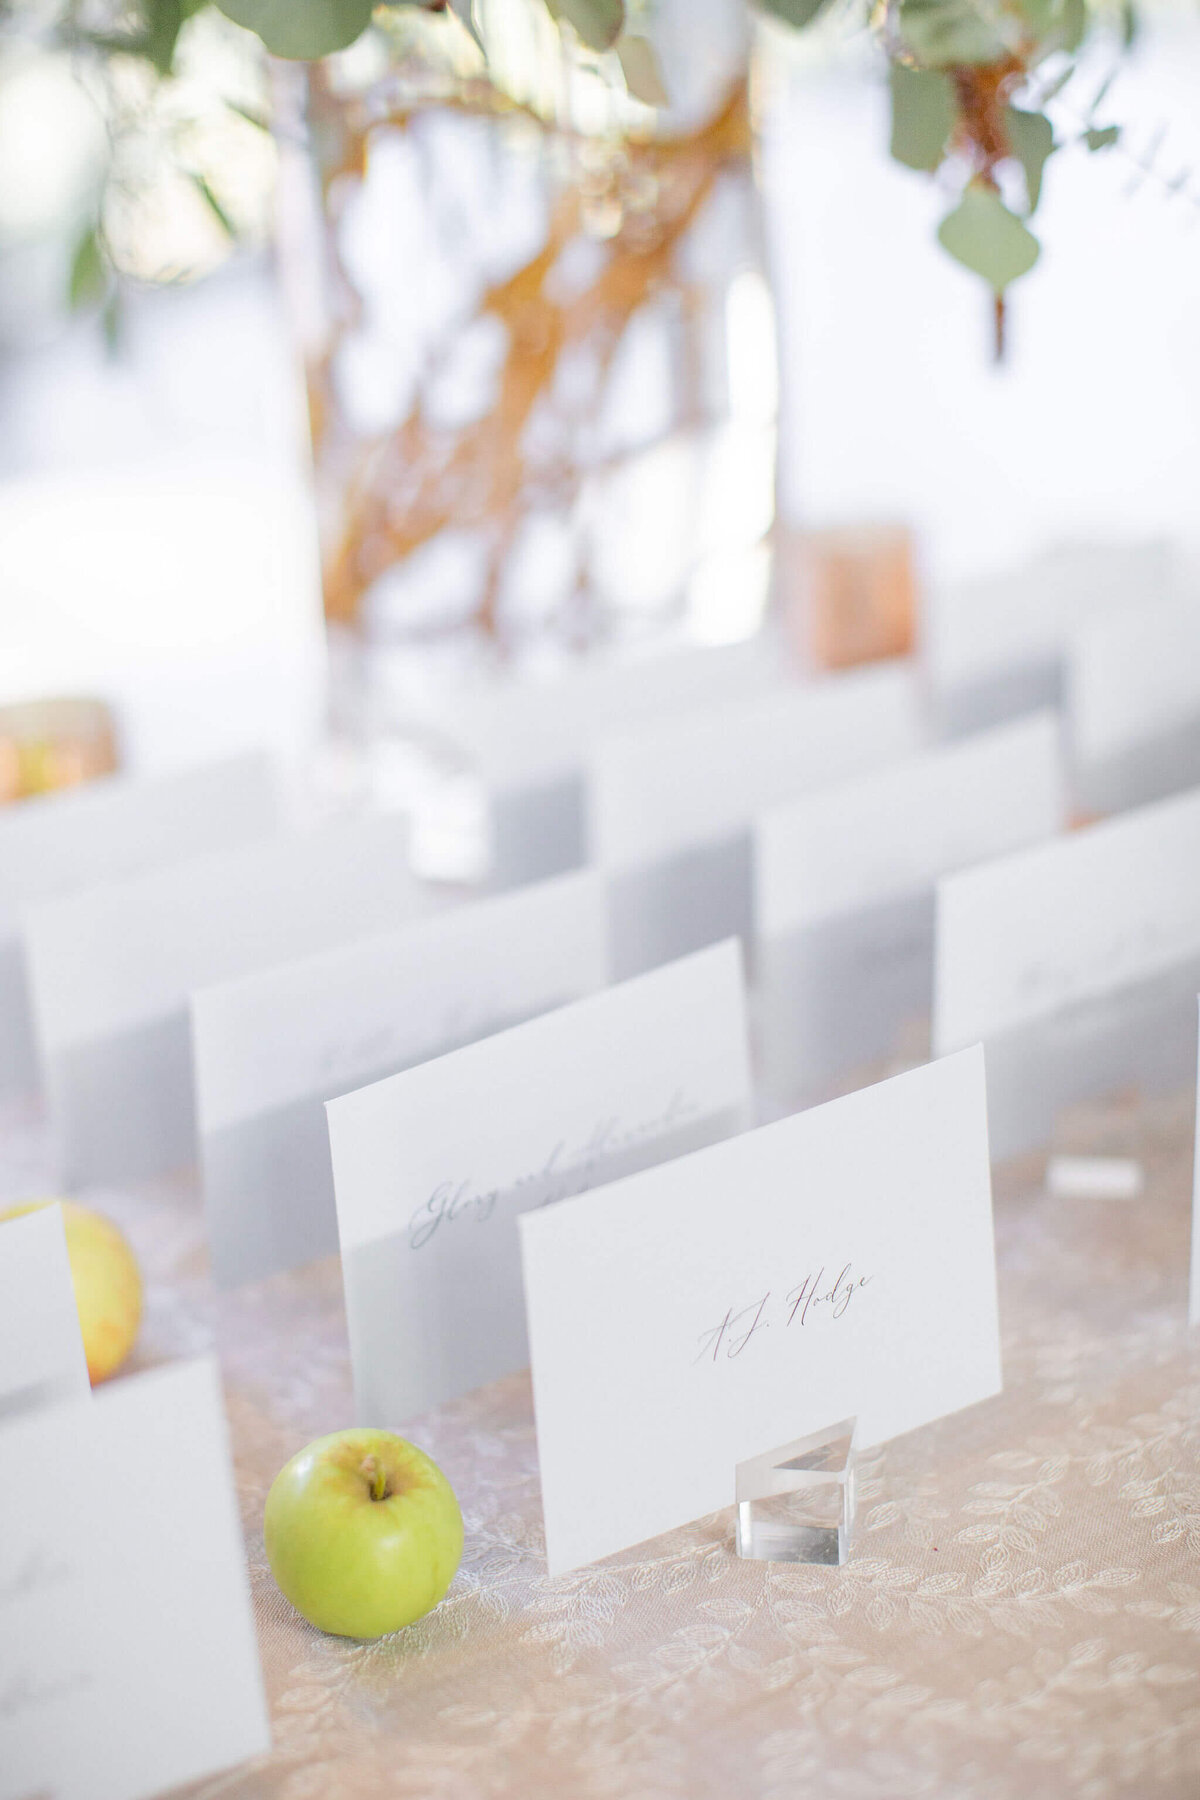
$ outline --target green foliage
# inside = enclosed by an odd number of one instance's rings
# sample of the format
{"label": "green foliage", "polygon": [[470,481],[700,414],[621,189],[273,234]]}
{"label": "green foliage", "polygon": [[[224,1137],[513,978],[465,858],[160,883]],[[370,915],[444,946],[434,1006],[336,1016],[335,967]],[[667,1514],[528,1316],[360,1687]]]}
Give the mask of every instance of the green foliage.
{"label": "green foliage", "polygon": [[1040,245],[1019,218],[1007,209],[996,192],[981,181],[970,182],[957,206],[939,225],[937,236],[944,249],[970,271],[982,277],[997,295],[1002,295],[1010,284],[1031,269],[1039,258]]}
{"label": "green foliage", "polygon": [[218,0],[219,7],[229,18],[255,32],[273,54],[283,58],[302,60],[316,59],[348,46],[367,28],[373,8],[373,0]]}
{"label": "green foliage", "polygon": [[948,76],[936,70],[916,70],[894,63],[890,70],[891,122],[890,153],[895,160],[911,169],[932,172],[940,166],[954,125],[956,113],[953,86]]}
{"label": "green foliage", "polygon": [[104,298],[109,284],[108,270],[97,227],[90,222],[79,238],[72,258],[68,286],[68,298],[72,310],[81,310],[96,304]]}
{"label": "green foliage", "polygon": [[617,51],[628,92],[634,98],[649,106],[665,107],[669,101],[653,46],[646,38],[626,33],[618,40]]}
{"label": "green foliage", "polygon": [[827,0],[755,0],[760,10],[794,28],[802,28],[810,24],[824,8]]}
{"label": "green foliage", "polygon": [[1024,111],[1010,106],[1006,114],[1007,128],[1014,155],[1021,163],[1024,171],[1027,195],[1027,208],[1029,215],[1035,211],[1039,202],[1045,163],[1057,147],[1051,122],[1044,114]]}
{"label": "green foliage", "polygon": [[1091,127],[1083,135],[1083,141],[1090,153],[1105,150],[1117,145],[1121,130],[1116,124],[1101,128]]}
{"label": "green foliage", "polygon": [[570,22],[582,42],[593,50],[604,51],[612,48],[620,37],[625,25],[624,0],[546,0],[549,11],[556,20]]}
{"label": "green foliage", "polygon": [[955,66],[993,63],[1008,54],[1015,34],[1013,18],[1001,12],[998,6],[980,4],[980,0],[900,0],[895,19],[900,45],[925,69],[942,69]]}

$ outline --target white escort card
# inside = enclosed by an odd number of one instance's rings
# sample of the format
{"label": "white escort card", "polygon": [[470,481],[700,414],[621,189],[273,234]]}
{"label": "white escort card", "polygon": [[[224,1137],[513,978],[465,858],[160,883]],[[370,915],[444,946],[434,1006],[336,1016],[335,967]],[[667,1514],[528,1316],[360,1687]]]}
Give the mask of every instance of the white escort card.
{"label": "white escort card", "polygon": [[405,826],[395,818],[373,817],[189,861],[128,882],[106,884],[42,906],[26,918],[26,942],[31,992],[51,1119],[64,1175],[72,1182],[153,1175],[191,1159],[196,1152],[188,1002],[189,991],[393,926],[433,905],[410,874]]}
{"label": "white escort card", "polygon": [[1194,1148],[1194,1170],[1188,1320],[1190,1326],[1200,1323],[1200,1058],[1198,1058],[1196,1123]]}
{"label": "white escort card", "polygon": [[923,624],[924,654],[941,730],[953,735],[980,729],[1035,708],[1058,703],[1062,696],[1064,654],[1072,636],[1090,620],[1127,605],[1139,608],[1171,591],[1176,574],[1170,545],[1151,541],[1131,544],[1071,544],[1050,548],[1020,567],[970,582],[935,586],[926,599]]}
{"label": "white escort card", "polygon": [[70,1270],[61,1207],[56,1204],[0,1223],[0,1423],[19,1412],[90,1395],[90,1385]]}
{"label": "white escort card", "polygon": [[913,671],[904,665],[892,665],[825,679],[818,684],[691,711],[601,740],[591,758],[589,802],[592,858],[610,878],[613,967],[617,976],[633,974],[732,934],[749,937],[752,927],[752,818],[767,807],[914,752],[922,741],[921,712]]}
{"label": "white escort card", "polygon": [[1066,690],[1076,800],[1085,813],[1111,813],[1147,803],[1200,782],[1200,598],[1159,601],[1121,609],[1091,624],[1075,638],[1067,659]]}
{"label": "white escort card", "polygon": [[223,1285],[260,1278],[337,1250],[338,1233],[324,1102],[590,993],[605,984],[607,969],[605,901],[598,876],[581,872],[498,896],[192,995],[193,1051],[207,1221],[214,1276]]}
{"label": "white escort card", "polygon": [[784,646],[766,635],[738,645],[684,649],[574,669],[544,681],[526,680],[469,692],[464,705],[443,704],[431,723],[456,746],[482,784],[485,796],[486,862],[490,885],[501,889],[577,867],[586,859],[584,767],[588,749],[602,731],[695,706],[767,692],[793,676]]}
{"label": "white escort card", "polygon": [[267,1752],[271,1744],[216,1365],[205,1359],[121,1381],[86,1401],[31,1413],[0,1426],[0,1800],[145,1800]]}
{"label": "white escort card", "polygon": [[830,1082],[894,1052],[910,1027],[925,1031],[932,1008],[935,882],[944,873],[1055,835],[1065,823],[1065,790],[1057,716],[1043,713],[813,794],[762,815],[755,827],[756,970],[760,995],[760,1046],[764,1086],[774,1095],[795,1105],[826,1097]]}
{"label": "white escort card", "polygon": [[982,1052],[976,1048],[520,1219],[548,1566],[553,1576],[613,1554],[734,1503],[736,1465],[855,1416],[860,1444],[867,1448],[999,1392],[1001,1370]]}
{"label": "white escort card", "polygon": [[126,877],[213,850],[231,848],[265,836],[279,825],[280,807],[272,767],[265,755],[253,754],[154,781],[114,777],[0,809],[0,1092],[36,1085],[37,1075],[20,938],[21,917],[29,907],[99,882]]}
{"label": "white escort card", "polygon": [[993,1153],[1001,1157],[1045,1144],[1061,1108],[1136,1083],[1159,1090],[1191,1081],[1195,1064],[1195,998],[1200,982],[1200,791],[1194,791],[944,879],[938,891],[934,1045],[942,1053],[982,1039],[987,1045],[989,1103]]}
{"label": "white escort card", "polygon": [[751,1092],[739,947],[726,943],[330,1103],[328,1113],[358,1417],[362,1422],[393,1427],[433,1405],[525,1366],[528,1361],[515,1216],[744,1129],[750,1122]]}

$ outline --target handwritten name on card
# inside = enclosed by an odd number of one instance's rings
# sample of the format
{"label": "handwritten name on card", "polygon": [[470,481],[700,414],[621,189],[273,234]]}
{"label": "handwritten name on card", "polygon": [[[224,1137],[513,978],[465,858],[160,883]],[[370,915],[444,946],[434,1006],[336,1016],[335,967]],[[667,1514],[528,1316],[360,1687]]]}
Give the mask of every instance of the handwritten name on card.
{"label": "handwritten name on card", "polygon": [[976,1048],[520,1218],[521,1237],[549,1570],[553,1575],[617,1552],[733,1502],[736,1465],[853,1415],[865,1448],[999,1391],[1000,1357],[982,1052]]}
{"label": "handwritten name on card", "polygon": [[206,1207],[214,1272],[222,1285],[260,1278],[336,1250],[338,1237],[324,1104],[348,1091],[439,1056],[600,988],[607,975],[605,900],[598,876],[581,872],[453,910],[192,995],[191,1012]]}
{"label": "handwritten name on card", "polygon": [[531,1209],[543,1209],[606,1180],[746,1128],[751,1092],[740,947],[726,943],[331,1102],[328,1113],[356,1398],[361,1418],[402,1421],[425,1408],[524,1366],[528,1359],[515,1219]]}
{"label": "handwritten name on card", "polygon": [[935,1028],[935,1044],[944,1051],[993,1035],[1152,976],[1200,952],[1200,791],[1196,791],[946,878],[939,886]]}
{"label": "handwritten name on card", "polygon": [[852,1263],[845,1263],[830,1283],[823,1268],[808,1274],[795,1286],[781,1295],[769,1289],[757,1300],[738,1308],[728,1308],[719,1324],[700,1334],[700,1347],[693,1360],[718,1360],[722,1355],[730,1360],[742,1354],[756,1334],[775,1326],[786,1330],[797,1324],[802,1329],[812,1322],[841,1319],[858,1292],[872,1280],[872,1276],[854,1274]]}

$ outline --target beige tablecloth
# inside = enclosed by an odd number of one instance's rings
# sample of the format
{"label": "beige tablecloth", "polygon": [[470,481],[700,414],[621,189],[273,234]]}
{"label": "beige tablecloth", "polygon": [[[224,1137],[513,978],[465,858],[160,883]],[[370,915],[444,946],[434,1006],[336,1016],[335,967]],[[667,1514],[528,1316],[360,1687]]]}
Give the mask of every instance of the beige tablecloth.
{"label": "beige tablecloth", "polygon": [[[273,1586],[260,1539],[263,1499],[281,1462],[312,1436],[353,1422],[339,1275],[333,1263],[232,1296],[215,1297],[207,1280],[201,1212],[194,1188],[181,1182],[87,1195],[126,1227],[150,1276],[141,1364],[217,1347],[221,1358],[275,1740],[272,1756],[191,1790],[205,1800],[368,1800],[387,1795],[469,1800],[550,1795],[579,1800],[1178,1800],[1200,1795],[1200,1334],[1185,1331],[1192,1134],[1191,1099],[1113,1106],[1065,1123],[1064,1144],[1142,1156],[1149,1187],[1137,1203],[1048,1199],[1039,1159],[1001,1172],[996,1188],[1006,1389],[1004,1396],[888,1446],[867,1488],[853,1557],[843,1570],[740,1562],[731,1552],[731,1515],[716,1515],[606,1564],[551,1582],[544,1576],[535,1448],[528,1379],[516,1376],[407,1425],[408,1432],[444,1466],[461,1499],[467,1529],[463,1566],[443,1606],[409,1631],[371,1646],[326,1638],[302,1624]],[[34,1121],[10,1114],[0,1135],[0,1186],[12,1198],[43,1187],[43,1153]]]}

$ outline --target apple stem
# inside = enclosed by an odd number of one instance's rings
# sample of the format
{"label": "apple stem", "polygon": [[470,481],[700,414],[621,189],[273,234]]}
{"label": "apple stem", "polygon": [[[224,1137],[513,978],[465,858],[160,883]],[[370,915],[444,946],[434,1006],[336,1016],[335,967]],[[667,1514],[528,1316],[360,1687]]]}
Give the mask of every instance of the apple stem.
{"label": "apple stem", "polygon": [[366,1457],[361,1466],[361,1472],[368,1481],[372,1500],[381,1501],[387,1497],[387,1479],[385,1471],[377,1458],[373,1454]]}

